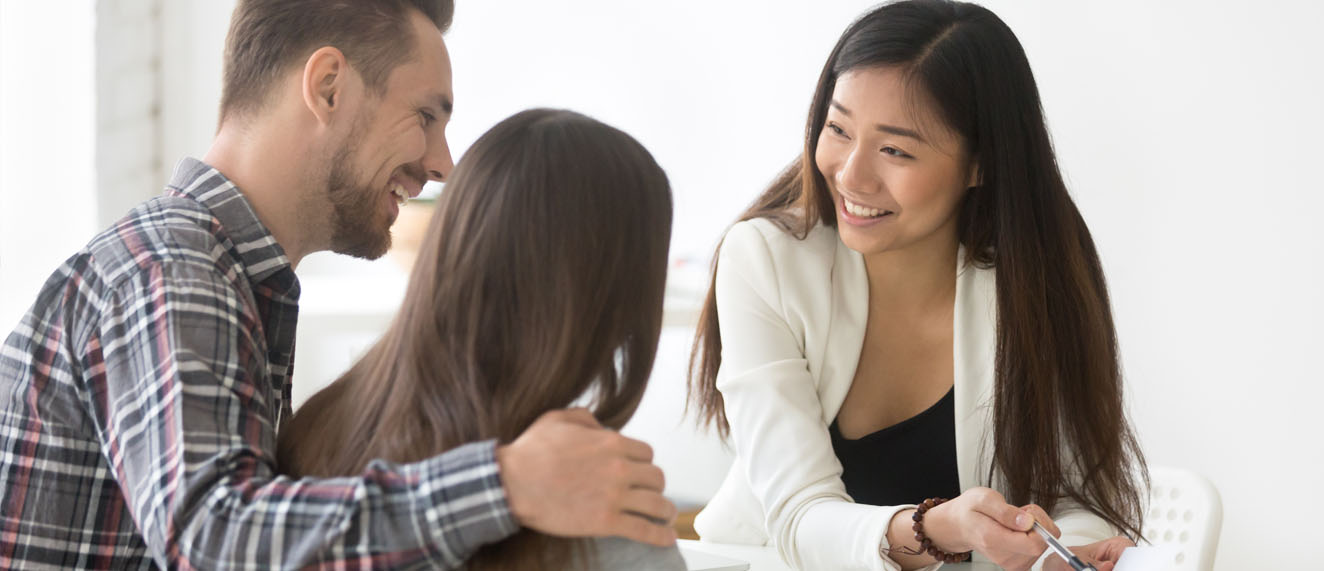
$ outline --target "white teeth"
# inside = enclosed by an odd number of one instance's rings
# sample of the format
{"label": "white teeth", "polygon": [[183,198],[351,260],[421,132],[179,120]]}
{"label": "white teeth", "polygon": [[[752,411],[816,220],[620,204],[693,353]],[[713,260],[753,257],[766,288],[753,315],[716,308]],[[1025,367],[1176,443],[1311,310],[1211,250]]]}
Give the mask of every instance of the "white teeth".
{"label": "white teeth", "polygon": [[398,205],[403,206],[409,199],[408,193],[401,184],[395,183],[391,189],[397,200]]}
{"label": "white teeth", "polygon": [[861,206],[843,198],[843,201],[847,211],[854,216],[867,218],[876,217],[882,214],[889,213],[890,211],[883,210]]}

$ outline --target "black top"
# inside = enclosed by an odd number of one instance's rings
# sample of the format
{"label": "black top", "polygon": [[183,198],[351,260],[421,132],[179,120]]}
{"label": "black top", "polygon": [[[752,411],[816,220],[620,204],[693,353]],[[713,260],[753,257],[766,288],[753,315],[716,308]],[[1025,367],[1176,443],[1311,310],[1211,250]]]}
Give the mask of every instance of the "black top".
{"label": "black top", "polygon": [[949,391],[933,406],[913,417],[855,440],[847,439],[842,436],[835,420],[829,428],[834,451],[843,467],[843,479],[847,492],[857,503],[884,506],[919,503],[931,497],[953,498],[961,494],[956,459],[953,389]]}

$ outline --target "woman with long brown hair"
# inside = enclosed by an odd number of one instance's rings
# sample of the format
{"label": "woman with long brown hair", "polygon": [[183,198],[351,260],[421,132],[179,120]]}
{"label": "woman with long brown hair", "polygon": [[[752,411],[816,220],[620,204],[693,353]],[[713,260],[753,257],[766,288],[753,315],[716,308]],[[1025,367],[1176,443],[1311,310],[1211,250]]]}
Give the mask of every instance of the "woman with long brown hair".
{"label": "woman with long brown hair", "polygon": [[1098,569],[1108,569],[1141,530],[1141,492],[1146,475],[1141,452],[1125,415],[1114,328],[1101,266],[1093,241],[1059,173],[1029,62],[1015,35],[996,15],[978,5],[942,0],[916,0],[886,4],[864,15],[843,33],[824,66],[811,104],[802,156],[739,218],[720,247],[691,362],[691,396],[702,418],[731,439],[736,455],[733,468],[694,526],[704,540],[774,545],[787,563],[802,569],[911,569],[964,559],[971,550],[1007,569],[1067,569],[1030,527],[1036,520]]}
{"label": "woman with long brown hair", "polygon": [[[383,338],[343,376],[308,400],[279,434],[278,461],[283,473],[324,477],[360,474],[377,460],[403,464],[428,458],[465,443],[488,439],[510,443],[545,412],[585,401],[600,424],[618,429],[631,417],[641,399],[653,364],[660,331],[672,205],[667,177],[648,152],[628,134],[568,110],[529,110],[505,120],[478,139],[461,160],[443,192],[412,272],[403,306]],[[466,563],[468,569],[547,569],[584,568],[684,569],[678,551],[613,539],[590,541],[556,538],[526,529],[499,543],[486,546]],[[378,562],[386,567],[410,563],[395,560]]]}

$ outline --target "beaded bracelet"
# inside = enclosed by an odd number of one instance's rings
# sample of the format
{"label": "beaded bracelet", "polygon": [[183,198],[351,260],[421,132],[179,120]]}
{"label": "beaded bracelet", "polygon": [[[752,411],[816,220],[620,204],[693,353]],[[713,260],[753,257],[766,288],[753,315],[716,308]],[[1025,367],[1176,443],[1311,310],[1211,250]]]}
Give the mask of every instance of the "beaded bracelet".
{"label": "beaded bracelet", "polygon": [[[919,543],[919,550],[908,547],[897,548],[893,550],[908,555],[921,555],[926,554],[938,561],[948,563],[964,562],[970,558],[972,552],[952,553],[944,551],[934,545],[924,532],[922,521],[927,511],[947,501],[945,498],[930,498],[918,505],[912,517],[914,523],[912,528],[915,533],[914,539]],[[892,551],[893,549],[886,549],[886,551]]]}

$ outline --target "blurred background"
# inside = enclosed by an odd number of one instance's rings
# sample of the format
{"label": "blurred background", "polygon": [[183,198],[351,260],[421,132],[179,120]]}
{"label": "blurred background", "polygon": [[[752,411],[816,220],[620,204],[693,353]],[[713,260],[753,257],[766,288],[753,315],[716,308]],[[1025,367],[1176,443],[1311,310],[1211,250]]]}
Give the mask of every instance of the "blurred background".
{"label": "blurred background", "polygon": [[[1126,375],[1128,406],[1151,464],[1189,468],[1207,476],[1223,494],[1224,520],[1217,570],[1295,568],[1311,557],[1321,493],[1324,380],[1317,357],[1324,350],[1323,237],[1324,188],[1318,171],[1324,130],[1323,4],[1282,0],[1267,2],[992,0],[984,3],[1015,29],[1032,61],[1063,170],[1100,250],[1111,289]],[[535,106],[567,107],[594,116],[634,135],[652,151],[673,182],[676,206],[666,329],[649,394],[625,432],[652,442],[668,479],[668,494],[683,504],[703,504],[715,489],[730,459],[722,444],[683,417],[685,360],[712,250],[727,225],[796,154],[814,81],[838,33],[873,2],[858,0],[812,1],[460,0],[448,43],[453,58],[456,111],[448,133],[457,158],[482,131],[516,111]],[[223,44],[233,0],[0,0],[0,330],[12,329],[47,276],[62,260],[135,204],[158,193],[178,158],[205,153],[216,124]],[[303,292],[295,379],[297,403],[334,378],[383,330],[403,295],[405,271],[392,257],[371,263],[318,253],[299,266]]]}

